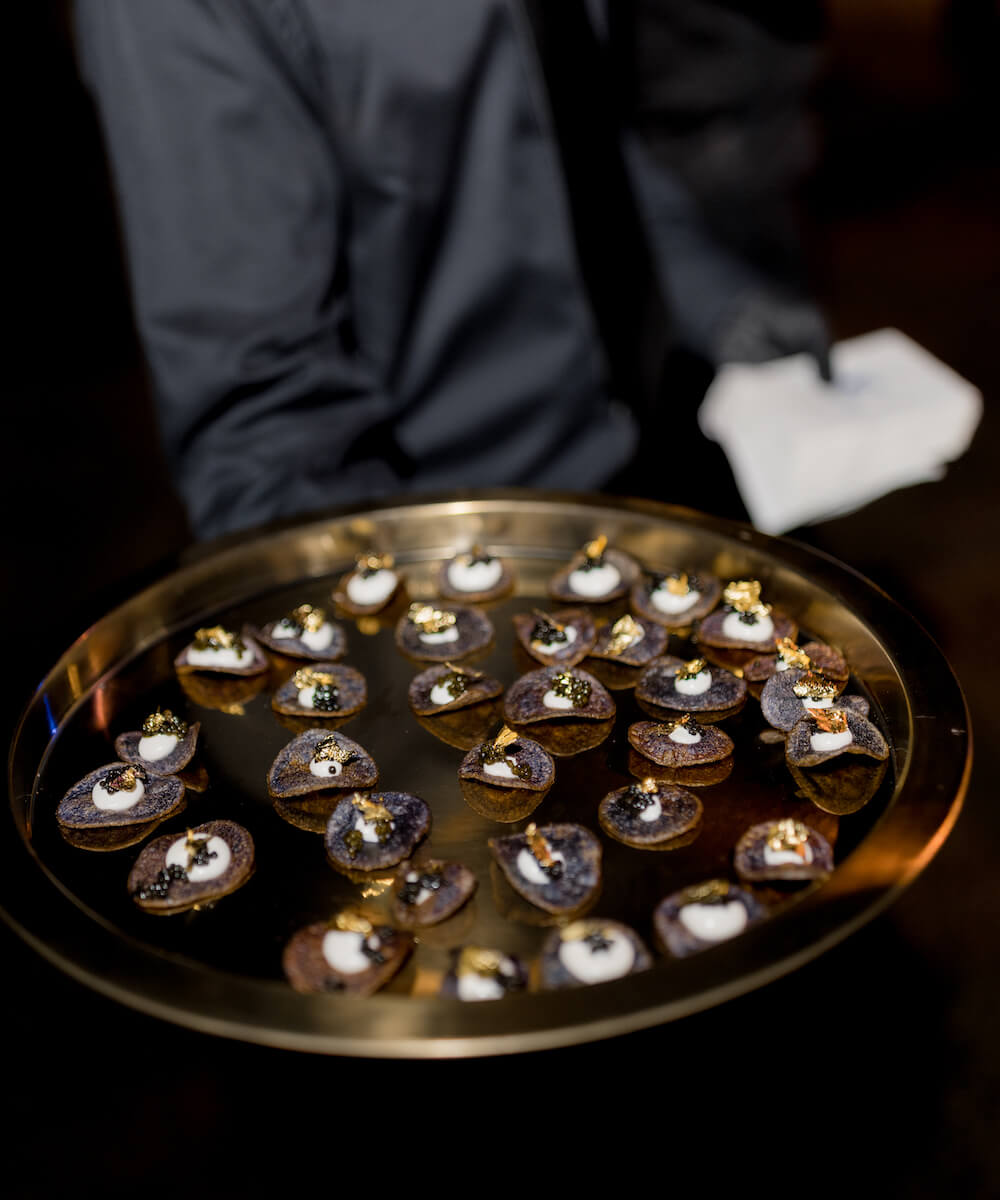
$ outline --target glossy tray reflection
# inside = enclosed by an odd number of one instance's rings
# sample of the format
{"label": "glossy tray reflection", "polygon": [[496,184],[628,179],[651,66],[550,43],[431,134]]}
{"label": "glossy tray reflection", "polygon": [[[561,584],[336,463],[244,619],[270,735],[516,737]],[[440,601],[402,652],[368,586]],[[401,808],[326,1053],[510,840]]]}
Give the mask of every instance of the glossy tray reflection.
{"label": "glossy tray reflection", "polygon": [[[7,839],[4,904],[13,923],[63,968],[118,999],[177,1021],[232,1036],[339,1053],[437,1055],[489,1053],[581,1041],[670,1019],[750,988],[812,956],[885,904],[925,862],[957,812],[967,767],[968,741],[961,695],[939,653],[903,612],[852,572],[795,546],[680,510],[640,503],[509,493],[392,507],[333,517],[218,549],[109,614],[59,661],[28,712],[13,746],[10,817],[20,834]],[[604,793],[629,781],[627,725],[643,717],[628,692],[616,692],[620,713],[610,739],[577,757],[557,759],[557,784],[530,819],[578,821],[602,837],[605,885],[593,913],[625,920],[649,941],[651,908],[669,891],[712,875],[729,874],[731,849],[747,826],[776,815],[799,815],[836,841],[837,871],[827,884],[787,896],[766,893],[776,912],[763,926],[694,959],[658,962],[645,975],[568,994],[513,996],[496,1003],[466,1005],[434,996],[453,947],[472,940],[533,959],[546,933],[544,913],[526,909],[491,870],[487,839],[525,826],[499,824],[469,808],[455,774],[464,750],[436,736],[407,707],[406,685],[421,668],[396,651],[391,630],[344,619],[350,649],[344,661],[366,674],[368,707],[340,727],[374,754],[382,787],[417,792],[432,806],[433,827],[424,852],[465,862],[480,879],[476,900],[444,927],[427,931],[411,961],[386,992],[366,1000],[296,995],[283,981],[279,956],[292,931],[361,896],[377,908],[383,902],[387,874],[358,885],[331,870],[324,856],[318,813],[272,805],[263,779],[276,753],[294,735],[269,708],[275,681],[222,712],[184,694],[170,664],[196,624],[264,622],[305,601],[322,604],[356,552],[373,545],[394,551],[416,597],[433,595],[433,573],[443,557],[475,540],[514,560],[518,594],[488,608],[498,639],[479,665],[509,684],[531,664],[515,644],[509,616],[545,600],[545,582],[579,545],[598,531],[651,566],[694,564],[726,577],[754,574],[808,632],[843,646],[894,752],[878,794],[862,811],[837,818],[800,797],[779,745],[758,738],[764,725],[756,702],[724,726],[737,742],[735,771],[726,781],[698,790],[706,811],[702,832],[688,847],[660,854],[632,849],[601,835],[595,810]],[[87,771],[114,758],[113,737],[137,723],[157,703],[201,721],[207,791],[188,795],[188,810],[157,833],[225,816],[248,826],[257,846],[257,872],[252,882],[208,911],[161,919],[140,912],[127,897],[123,882],[141,846],[100,854],[77,849],[60,838],[52,813],[64,790]]]}

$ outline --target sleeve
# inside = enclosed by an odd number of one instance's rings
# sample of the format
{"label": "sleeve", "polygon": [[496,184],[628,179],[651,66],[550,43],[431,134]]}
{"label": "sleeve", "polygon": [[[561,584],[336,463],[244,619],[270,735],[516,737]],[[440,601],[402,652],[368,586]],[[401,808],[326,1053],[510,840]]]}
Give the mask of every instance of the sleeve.
{"label": "sleeve", "polygon": [[794,6],[732,0],[619,0],[610,8],[610,32],[623,110],[626,161],[648,233],[652,257],[680,341],[715,364],[734,356],[756,360],[805,349],[823,359],[827,337],[822,317],[804,295],[796,222],[790,202],[793,188],[813,157],[804,99],[816,65],[821,12],[814,0]]}
{"label": "sleeve", "polygon": [[290,513],[394,489],[389,466],[359,461],[350,448],[390,412],[351,343],[351,328],[340,271],[345,195],[335,147],[323,122],[303,97],[302,82],[253,16],[253,6],[225,0],[77,0],[76,27],[83,75],[95,96],[109,154],[127,253],[137,323],[151,373],[165,449],[198,534],[212,535]]}

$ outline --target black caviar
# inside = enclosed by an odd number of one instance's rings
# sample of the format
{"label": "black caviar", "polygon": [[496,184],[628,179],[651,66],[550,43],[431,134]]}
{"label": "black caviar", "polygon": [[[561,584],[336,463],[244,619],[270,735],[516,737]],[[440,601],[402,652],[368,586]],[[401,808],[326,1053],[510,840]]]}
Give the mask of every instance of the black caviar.
{"label": "black caviar", "polygon": [[433,871],[421,872],[415,880],[405,880],[397,895],[400,902],[409,906],[417,905],[420,890],[437,891],[444,885],[442,871]]}
{"label": "black caviar", "polygon": [[314,689],[313,696],[313,708],[320,711],[333,712],[340,710],[339,690],[334,684],[317,684]]}
{"label": "black caviar", "polygon": [[457,672],[450,672],[448,675],[442,678],[441,683],[445,688],[453,699],[458,699],[468,691],[469,683],[467,678],[463,673]]}
{"label": "black caviar", "polygon": [[141,766],[133,765],[113,768],[101,778],[100,785],[109,794],[114,794],[121,791],[134,791],[137,782],[147,782],[148,778],[146,772]]}
{"label": "black caviar", "polygon": [[541,616],[536,620],[531,633],[531,641],[540,643],[544,645],[562,644],[568,642],[568,636],[564,628],[545,617]]}
{"label": "black caviar", "polygon": [[510,743],[504,746],[500,746],[495,742],[486,742],[480,747],[479,758],[481,765],[500,763],[506,763],[516,777],[523,780],[531,779],[532,771],[530,764],[524,761],[516,761],[514,757],[520,748],[517,742]]}
{"label": "black caviar", "polygon": [[656,799],[658,795],[654,792],[647,792],[639,783],[633,783],[625,791],[619,799],[620,805],[633,816],[638,816],[648,808]]}

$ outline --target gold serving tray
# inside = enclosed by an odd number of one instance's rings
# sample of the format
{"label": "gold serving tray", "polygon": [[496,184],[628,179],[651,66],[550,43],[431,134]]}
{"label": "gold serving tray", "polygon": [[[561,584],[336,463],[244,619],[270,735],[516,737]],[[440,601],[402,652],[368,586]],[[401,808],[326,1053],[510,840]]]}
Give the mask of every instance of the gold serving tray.
{"label": "gold serving tray", "polygon": [[[584,1042],[672,1020],[755,988],[813,958],[884,908],[926,865],[956,819],[972,759],[967,714],[959,687],[941,653],[908,615],[870,582],[825,556],[739,525],[651,502],[506,490],[376,506],[201,547],[186,565],[111,612],[78,639],[46,676],[22,719],[10,751],[10,802],[0,843],[0,897],[7,920],[44,955],[80,981],[124,1003],[199,1030],[273,1045],[350,1055],[448,1057],[505,1053]],[[381,911],[389,874],[354,883],[326,864],[318,818],[272,806],[264,779],[275,754],[292,736],[269,707],[278,671],[260,693],[212,701],[183,692],[171,666],[197,625],[262,623],[305,601],[327,605],[335,582],[367,548],[393,551],[414,598],[432,597],[438,564],[476,541],[511,561],[517,573],[516,595],[486,608],[498,631],[493,649],[475,663],[509,684],[529,666],[513,637],[510,615],[549,602],[546,581],[582,544],[599,533],[652,568],[692,565],[724,578],[761,578],[765,596],[793,615],[804,632],[842,647],[893,753],[871,802],[857,812],[832,816],[801,795],[754,702],[724,726],[737,742],[736,767],[728,780],[698,790],[706,815],[701,835],[684,848],[654,853],[624,846],[601,834],[595,810],[604,793],[629,781],[626,726],[643,717],[629,692],[615,692],[620,711],[610,739],[575,758],[557,758],[557,783],[530,820],[576,820],[601,836],[605,885],[592,913],[625,920],[651,945],[651,909],[667,893],[712,876],[731,875],[731,848],[748,825],[779,815],[802,816],[836,840],[836,869],[829,881],[800,890],[762,890],[770,917],[734,940],[681,961],[657,954],[654,969],[622,980],[567,992],[514,994],[500,1001],[466,1004],[435,994],[454,948],[467,942],[498,947],[533,962],[548,931],[545,914],[519,903],[491,866],[487,838],[522,829],[527,821],[503,825],[471,809],[455,774],[464,752],[410,713],[405,689],[419,669],[396,650],[391,623],[343,619],[349,641],[346,661],[368,678],[368,706],[341,727],[374,755],[382,788],[413,791],[429,802],[434,823],[423,853],[464,861],[480,879],[475,901],[443,926],[426,931],[407,966],[386,991],[369,998],[297,995],[281,976],[281,949],[293,931],[352,900]],[[246,825],[256,841],[257,873],[243,889],[204,911],[162,918],[141,912],[126,895],[125,881],[140,845],[101,854],[68,845],[59,834],[53,812],[66,787],[114,755],[113,740],[158,703],[201,722],[205,791],[189,792],[187,812],[158,829],[158,834],[224,816]],[[670,652],[685,652],[689,644],[672,638]]]}

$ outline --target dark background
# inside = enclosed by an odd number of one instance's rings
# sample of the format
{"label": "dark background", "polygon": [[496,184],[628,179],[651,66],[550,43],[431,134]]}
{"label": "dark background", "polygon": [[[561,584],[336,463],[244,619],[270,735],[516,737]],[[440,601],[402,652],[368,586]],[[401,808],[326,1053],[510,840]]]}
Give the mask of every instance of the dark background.
{"label": "dark background", "polygon": [[[188,1179],[204,1191],[221,1170],[227,1195],[246,1169],[275,1165],[289,1183],[304,1184],[308,1161],[354,1128],[361,1144],[382,1145],[382,1122],[402,1123],[420,1189],[473,1185],[493,1172],[488,1149],[509,1146],[521,1185],[543,1186],[564,1144],[587,1166],[624,1152],[697,1174],[710,1195],[722,1188],[723,1160],[740,1185],[876,1187],[898,1197],[995,1196],[1000,1178],[1000,1034],[997,1022],[1000,927],[998,771],[996,568],[1000,272],[996,6],[983,0],[831,1],[828,61],[813,102],[823,152],[802,198],[815,290],[839,338],[894,324],[981,388],[987,404],[973,448],[940,483],[899,491],[847,517],[798,531],[796,536],[852,564],[915,613],[952,661],[973,711],[977,760],[963,816],[933,863],[888,914],[796,974],[743,999],[677,1024],[592,1047],[482,1063],[368,1064],[316,1058],[209,1039],[118,1007],[68,981],[4,928],[6,1029],[12,1046],[6,1083],[7,1171],[18,1195],[48,1196],[66,1190],[161,1193]],[[159,454],[130,319],[110,198],[92,113],[75,77],[63,5],[33,7],[22,47],[33,70],[8,148],[16,209],[8,231],[17,314],[10,352],[4,466],[7,622],[37,619],[7,658],[6,727],[12,729],[38,678],[76,635],[114,603],[163,571],[190,539]],[[740,516],[730,488],[658,494],[637,474],[629,491]],[[446,1166],[467,1126],[484,1157],[474,1177],[455,1178]],[[590,1127],[607,1137],[596,1151],[588,1142]]]}

